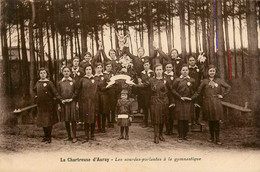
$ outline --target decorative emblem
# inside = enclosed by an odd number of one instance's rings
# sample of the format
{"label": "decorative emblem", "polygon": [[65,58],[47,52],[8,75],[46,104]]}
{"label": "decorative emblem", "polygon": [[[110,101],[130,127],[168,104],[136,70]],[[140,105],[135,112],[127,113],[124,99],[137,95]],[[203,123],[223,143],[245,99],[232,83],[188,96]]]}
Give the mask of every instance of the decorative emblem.
{"label": "decorative emblem", "polygon": [[47,85],[47,83],[43,83],[43,86],[46,87]]}

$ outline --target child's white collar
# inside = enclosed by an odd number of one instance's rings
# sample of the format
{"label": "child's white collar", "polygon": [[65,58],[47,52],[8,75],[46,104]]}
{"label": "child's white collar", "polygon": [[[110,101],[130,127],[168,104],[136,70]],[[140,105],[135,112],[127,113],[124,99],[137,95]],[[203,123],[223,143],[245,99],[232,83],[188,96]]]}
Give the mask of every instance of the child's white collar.
{"label": "child's white collar", "polygon": [[73,67],[72,66],[72,71],[76,71],[76,73],[79,69],[79,65],[76,69]]}
{"label": "child's white collar", "polygon": [[104,71],[103,74],[110,74],[112,72]]}
{"label": "child's white collar", "polygon": [[[148,73],[149,73],[153,72],[150,68],[147,72]],[[141,73],[146,74],[146,72],[144,69]]]}
{"label": "child's white collar", "polygon": [[173,76],[174,74],[174,72],[172,70],[169,74],[166,70],[164,73],[164,74]]}
{"label": "child's white collar", "polygon": [[102,72],[99,74],[96,73],[94,76],[94,77],[99,76],[103,76],[103,73]]}
{"label": "child's white collar", "polygon": [[45,79],[41,79],[38,81],[50,81],[46,78]]}
{"label": "child's white collar", "polygon": [[190,79],[190,76],[187,75],[187,77],[184,77],[182,74],[180,77],[181,79],[186,78]]}
{"label": "child's white collar", "polygon": [[72,81],[72,78],[70,77],[67,78],[63,77],[61,81],[63,82],[64,81],[69,80],[67,81]]}
{"label": "child's white collar", "polygon": [[90,78],[88,79],[93,78],[93,74],[89,76],[86,75],[83,77]]}
{"label": "child's white collar", "polygon": [[189,65],[189,68],[194,68],[192,69],[197,68],[199,67],[195,64],[194,66]]}

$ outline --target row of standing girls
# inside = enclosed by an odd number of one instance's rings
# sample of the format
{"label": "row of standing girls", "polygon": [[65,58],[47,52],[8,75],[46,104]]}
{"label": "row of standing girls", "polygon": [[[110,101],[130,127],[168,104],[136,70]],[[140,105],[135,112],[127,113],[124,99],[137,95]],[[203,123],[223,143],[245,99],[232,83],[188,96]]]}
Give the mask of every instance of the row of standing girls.
{"label": "row of standing girls", "polygon": [[[215,137],[215,143],[220,144],[219,135],[219,122],[222,118],[222,106],[220,100],[230,90],[230,86],[220,79],[216,77],[216,68],[213,66],[209,66],[208,70],[196,65],[196,60],[193,56],[189,58],[189,65],[184,64],[183,60],[179,57],[176,49],[172,50],[169,57],[159,49],[154,50],[160,54],[159,56],[153,55],[152,57],[144,56],[144,49],[138,49],[138,56],[131,55],[128,47],[124,47],[124,51],[133,61],[136,75],[131,77],[136,77],[137,83],[133,87],[141,103],[139,105],[144,111],[144,127],[148,127],[148,117],[149,111],[154,129],[154,142],[165,141],[163,134],[163,126],[166,125],[166,134],[169,135],[173,133],[173,120],[178,120],[178,142],[191,139],[187,137],[188,125],[188,121],[198,123],[199,116],[201,107],[203,110],[203,118],[209,121],[210,132],[211,136],[208,141],[213,142]],[[110,126],[114,125],[116,104],[120,90],[116,85],[107,89],[106,84],[119,68],[117,54],[123,53],[113,50],[109,51],[110,58],[106,57],[101,45],[97,55],[92,59],[90,54],[86,52],[85,59],[79,64],[79,58],[74,58],[72,67],[62,67],[63,78],[59,81],[56,91],[54,84],[47,79],[47,72],[44,68],[39,70],[40,80],[36,83],[35,90],[37,97],[38,110],[37,121],[37,125],[43,128],[45,136],[42,141],[47,143],[51,143],[51,136],[52,126],[59,121],[55,113],[55,101],[59,103],[60,121],[64,121],[68,135],[67,140],[71,140],[73,143],[77,142],[76,131],[76,121],[84,122],[85,134],[84,143],[90,139],[95,141],[94,131],[95,127],[96,113],[98,117],[98,130],[105,132],[106,118]],[[103,64],[98,62],[98,57],[101,53],[105,60]],[[221,87],[227,88],[223,94]],[[126,129],[127,133],[126,138],[129,138],[128,133],[129,129]],[[102,73],[103,65],[105,66],[105,71]],[[93,65],[95,70],[95,76],[94,74]],[[121,132],[120,138],[123,137]]]}

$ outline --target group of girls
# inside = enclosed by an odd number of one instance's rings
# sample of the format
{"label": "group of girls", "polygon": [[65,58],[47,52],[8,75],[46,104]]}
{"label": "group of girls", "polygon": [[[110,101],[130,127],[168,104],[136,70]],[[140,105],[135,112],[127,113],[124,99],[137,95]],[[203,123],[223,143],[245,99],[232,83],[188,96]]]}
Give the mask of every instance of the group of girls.
{"label": "group of girls", "polygon": [[[195,57],[190,56],[186,65],[184,60],[178,56],[178,52],[175,48],[167,55],[160,49],[154,47],[154,53],[150,56],[144,56],[144,48],[139,48],[136,56],[130,53],[129,48],[126,43],[118,50],[109,50],[109,57],[106,55],[101,44],[100,45],[96,55],[92,58],[90,53],[85,53],[84,58],[81,62],[77,56],[72,59],[72,66],[64,65],[61,70],[62,76],[56,87],[48,78],[48,71],[42,67],[39,71],[40,78],[37,82],[34,89],[38,106],[37,122],[37,126],[43,127],[44,133],[43,142],[51,143],[51,138],[52,126],[59,121],[64,121],[68,136],[66,140],[71,141],[74,143],[78,141],[76,134],[76,126],[77,122],[83,122],[85,131],[84,143],[95,139],[95,128],[100,132],[106,132],[106,126],[113,128],[117,114],[117,122],[120,127],[120,139],[129,139],[129,129],[131,118],[131,102],[128,98],[130,92],[126,91],[117,83],[107,86],[110,78],[118,74],[122,74],[129,75],[135,83],[132,86],[132,94],[137,96],[139,109],[143,109],[144,119],[143,127],[148,127],[148,123],[149,113],[154,129],[154,143],[159,143],[159,141],[165,141],[163,134],[164,124],[166,127],[165,135],[171,135],[173,132],[173,126],[174,120],[178,120],[178,142],[189,141],[192,139],[187,136],[189,123],[199,124],[199,119],[200,109],[203,110],[203,119],[209,121],[210,137],[208,141],[221,145],[219,134],[220,125],[219,121],[222,120],[222,110],[221,99],[230,91],[230,86],[222,80],[216,77],[216,69],[213,65],[209,65],[206,69],[205,64],[197,63]],[[132,61],[127,65],[121,62],[126,62],[128,57]],[[55,106],[58,102],[58,108]],[[224,93],[222,88],[225,88]]]}

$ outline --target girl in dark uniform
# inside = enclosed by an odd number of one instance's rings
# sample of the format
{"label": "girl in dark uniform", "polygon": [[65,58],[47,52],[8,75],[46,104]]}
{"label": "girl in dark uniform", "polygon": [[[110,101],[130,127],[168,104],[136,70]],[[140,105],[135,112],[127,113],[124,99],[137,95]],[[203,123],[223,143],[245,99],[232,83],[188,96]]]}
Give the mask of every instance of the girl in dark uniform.
{"label": "girl in dark uniform", "polygon": [[[198,91],[193,97],[193,99],[197,97],[201,94],[203,97],[203,119],[208,121],[209,123],[210,135],[210,139],[208,139],[208,142],[214,142],[214,138],[216,144],[220,145],[223,143],[221,143],[219,138],[220,128],[220,120],[222,120],[223,116],[223,108],[221,103],[221,99],[227,94],[228,94],[231,88],[230,86],[221,79],[220,78],[216,78],[216,69],[214,65],[209,65],[208,72],[209,77],[208,78],[203,80],[200,85],[198,89]],[[225,92],[222,93],[222,87],[225,88]]]}
{"label": "girl in dark uniform", "polygon": [[96,63],[95,66],[95,73],[94,77],[95,81],[98,85],[98,91],[96,111],[98,116],[98,130],[102,132],[103,134],[105,131],[106,118],[108,113],[108,112],[103,111],[106,110],[105,97],[105,92],[103,88],[105,88],[105,84],[106,84],[105,78],[102,72],[103,69],[102,64],[103,63]]}
{"label": "girl in dark uniform", "polygon": [[[172,135],[173,133],[173,129],[174,119],[176,119],[175,115],[174,117],[174,112],[175,102],[173,96],[170,96],[171,100],[169,101],[172,103],[169,108],[169,112],[167,117],[166,118],[166,123],[165,121],[166,126],[166,130],[165,134],[168,135]],[[168,61],[165,66],[165,72],[163,73],[164,77],[167,81],[169,84],[171,90],[172,88],[173,83],[175,79],[176,78],[178,77],[174,74],[173,69],[172,63]]]}
{"label": "girl in dark uniform", "polygon": [[[139,105],[142,107],[139,107],[143,110],[144,116],[144,124],[143,128],[148,127],[148,116],[150,109],[150,89],[148,88],[138,88],[138,98],[137,96],[138,103],[138,107]],[[144,69],[141,73],[141,77],[138,80],[138,84],[144,83],[154,76],[154,73],[150,68],[151,65],[149,60],[147,58],[144,62]]]}
{"label": "girl in dark uniform", "polygon": [[[190,56],[188,60],[189,60],[189,76],[194,79],[193,91],[196,92],[200,84],[203,77],[203,70],[199,68],[200,67],[196,65],[196,61],[194,57],[192,56]],[[200,108],[201,102],[202,104],[202,100],[201,96],[196,99],[197,104],[195,104],[200,106],[195,106],[195,116],[196,117],[192,118],[192,123],[199,124]]]}
{"label": "girl in dark uniform", "polygon": [[51,143],[51,138],[52,128],[54,124],[58,122],[58,118],[56,112],[56,104],[55,99],[57,99],[61,100],[61,98],[58,93],[54,85],[51,81],[47,79],[47,70],[44,68],[40,68],[39,71],[40,80],[38,80],[33,90],[34,91],[38,109],[37,117],[37,121],[36,123],[38,127],[43,127],[44,135],[42,142]]}
{"label": "girl in dark uniform", "polygon": [[[118,96],[120,92],[119,91],[118,86],[117,84],[113,84],[112,86],[106,89],[105,94],[105,110],[103,111],[107,112],[108,127],[114,127],[115,119],[115,112],[117,101]],[[103,72],[105,80],[105,81],[109,81],[111,77],[113,77],[114,76],[112,63],[111,61],[107,61],[105,64],[105,71]]]}
{"label": "girl in dark uniform", "polygon": [[155,77],[150,79],[149,81],[149,85],[151,90],[151,113],[153,121],[152,120],[154,127],[154,141],[157,145],[160,141],[158,140],[165,141],[164,137],[163,136],[163,127],[165,120],[165,118],[168,112],[169,104],[169,95],[170,97],[169,90],[169,85],[165,79],[163,77],[163,68],[161,64],[156,64],[154,68],[155,76]]}
{"label": "girl in dark uniform", "polygon": [[94,131],[95,127],[96,111],[97,96],[98,90],[98,85],[94,78],[93,74],[92,73],[92,67],[91,65],[87,65],[85,69],[86,76],[82,77],[79,83],[79,86],[75,93],[76,97],[78,97],[80,112],[79,116],[81,122],[84,122],[85,132],[85,138],[83,142],[83,143],[88,142],[89,138],[89,129],[91,129],[91,140],[95,140]]}
{"label": "girl in dark uniform", "polygon": [[[62,99],[62,102],[59,106],[58,104],[58,109],[60,112],[60,121],[65,121],[65,125],[67,132],[68,136],[66,140],[67,141],[72,141],[73,143],[77,142],[76,133],[76,121],[80,120],[76,109],[76,102],[72,100],[75,93],[76,88],[76,84],[75,82],[70,76],[71,73],[69,67],[64,67],[62,72],[64,76],[58,83],[58,87],[57,87],[59,95],[60,95]],[[71,135],[71,129],[72,131],[72,138]],[[70,126],[71,123],[71,128]]]}
{"label": "girl in dark uniform", "polygon": [[188,65],[184,64],[181,69],[181,76],[178,78],[176,78],[173,84],[172,88],[172,92],[175,97],[176,106],[175,108],[175,112],[174,112],[177,118],[178,122],[178,134],[179,134],[178,138],[178,142],[180,142],[180,144],[183,140],[187,140],[190,141],[191,139],[187,137],[188,129],[188,123],[191,119],[191,115],[192,117],[194,113],[194,106],[192,102],[191,101],[191,97],[193,94],[193,92],[192,88],[194,84],[194,79],[190,78],[188,74],[189,74],[189,72]]}

